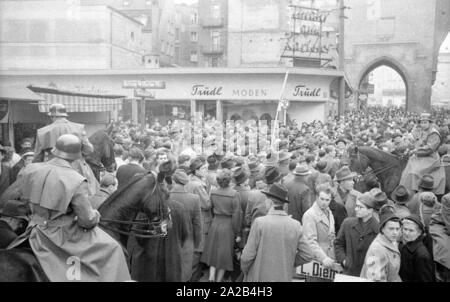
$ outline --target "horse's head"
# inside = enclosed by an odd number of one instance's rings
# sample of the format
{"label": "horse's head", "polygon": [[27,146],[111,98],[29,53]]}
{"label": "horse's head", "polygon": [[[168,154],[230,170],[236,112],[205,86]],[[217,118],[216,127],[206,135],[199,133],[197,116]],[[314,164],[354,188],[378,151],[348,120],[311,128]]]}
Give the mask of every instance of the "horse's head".
{"label": "horse's head", "polygon": [[348,153],[350,160],[350,170],[351,170],[361,175],[364,174],[364,173],[369,165],[369,159],[362,153],[360,151],[359,147],[355,145],[351,145],[348,149]]}
{"label": "horse's head", "polygon": [[95,162],[100,163],[105,167],[107,171],[112,172],[114,168],[115,162],[114,147],[114,143],[110,136],[103,130],[99,130],[89,137],[89,140],[92,144],[94,148],[94,152],[90,155],[91,159],[91,162]]}
{"label": "horse's head", "polygon": [[142,201],[141,211],[147,215],[148,219],[148,227],[146,231],[149,235],[162,236],[160,237],[167,235],[167,230],[171,228],[172,224],[169,207],[167,205],[167,200],[169,196],[169,191],[165,188],[164,183],[157,181],[157,178],[154,178],[154,183],[152,188],[150,192],[146,194]]}

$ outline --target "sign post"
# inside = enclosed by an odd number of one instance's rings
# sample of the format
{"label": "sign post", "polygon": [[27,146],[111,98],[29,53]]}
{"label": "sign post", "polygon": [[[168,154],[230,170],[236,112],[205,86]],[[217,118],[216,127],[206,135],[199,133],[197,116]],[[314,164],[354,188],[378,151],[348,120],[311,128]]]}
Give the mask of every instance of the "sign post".
{"label": "sign post", "polygon": [[141,98],[141,126],[142,130],[146,130],[146,99],[155,99],[155,95],[154,91],[148,90],[146,89],[165,89],[167,84],[163,81],[149,81],[141,80],[143,81],[133,80],[125,80],[122,87],[126,89],[134,89],[134,98]]}

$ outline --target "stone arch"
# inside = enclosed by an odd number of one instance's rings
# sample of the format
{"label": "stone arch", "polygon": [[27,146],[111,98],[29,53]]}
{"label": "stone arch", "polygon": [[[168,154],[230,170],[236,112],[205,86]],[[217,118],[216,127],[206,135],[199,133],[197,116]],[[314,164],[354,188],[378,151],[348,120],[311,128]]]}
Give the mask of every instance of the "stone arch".
{"label": "stone arch", "polygon": [[[357,78],[357,89],[359,89],[365,77],[371,72],[377,68],[383,66],[387,66],[391,68],[397,72],[403,80],[405,87],[406,100],[405,102],[406,110],[409,111],[409,102],[410,90],[412,87],[412,81],[407,70],[400,62],[395,59],[391,57],[386,56],[382,56],[372,61],[365,65],[365,66],[361,71]],[[358,93],[355,97],[359,97]]]}
{"label": "stone arch", "polygon": [[235,121],[242,120],[242,118],[240,114],[236,113],[234,113],[230,118],[230,120]]}

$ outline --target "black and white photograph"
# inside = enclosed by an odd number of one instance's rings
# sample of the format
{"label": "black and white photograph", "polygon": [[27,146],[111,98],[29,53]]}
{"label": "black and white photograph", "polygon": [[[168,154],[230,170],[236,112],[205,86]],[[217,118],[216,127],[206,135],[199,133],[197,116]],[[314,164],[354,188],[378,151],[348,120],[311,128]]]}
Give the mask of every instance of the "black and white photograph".
{"label": "black and white photograph", "polygon": [[379,282],[450,283],[450,0],[0,0],[0,282],[130,283],[165,282],[176,284],[166,290],[167,298],[278,297],[282,291],[275,283],[288,283],[290,288],[307,289],[306,283],[366,283]]}

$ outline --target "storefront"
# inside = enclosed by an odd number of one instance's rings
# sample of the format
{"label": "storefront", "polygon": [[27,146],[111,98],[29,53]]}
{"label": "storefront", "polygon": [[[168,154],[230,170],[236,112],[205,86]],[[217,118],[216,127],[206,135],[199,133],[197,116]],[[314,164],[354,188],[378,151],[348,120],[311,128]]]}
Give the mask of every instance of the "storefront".
{"label": "storefront", "polygon": [[[333,84],[346,75],[341,71],[330,69],[308,68],[162,68],[149,70],[84,70],[30,71],[7,71],[0,73],[0,82],[3,86],[8,84],[38,87],[48,87],[50,84],[62,91],[76,91],[89,89],[99,95],[125,96],[123,109],[120,113],[138,123],[141,115],[141,98],[135,98],[135,90],[124,88],[123,81],[164,81],[165,89],[153,89],[154,97],[145,99],[146,122],[151,125],[157,118],[162,125],[168,120],[189,119],[193,112],[200,112],[223,121],[229,119],[274,119],[279,100],[282,98],[289,101],[287,112],[280,114],[280,119],[295,120],[299,123],[317,120],[323,121],[336,112],[336,100],[338,85]],[[89,116],[82,111],[79,116],[80,122],[88,123],[97,118]],[[289,74],[284,91],[281,91],[287,70]],[[70,119],[77,120],[76,114],[71,114]],[[347,86],[347,94],[351,94],[351,88]]]}
{"label": "storefront", "polygon": [[3,142],[8,141],[14,146],[18,146],[23,138],[28,137],[35,138],[36,130],[52,122],[48,114],[50,105],[54,103],[61,103],[65,105],[71,121],[85,124],[88,135],[99,129],[103,129],[109,122],[111,118],[111,114],[121,109],[123,101],[123,96],[90,94],[60,90],[53,88],[31,86],[25,87],[8,87],[2,86],[0,89],[0,114],[1,136]]}

